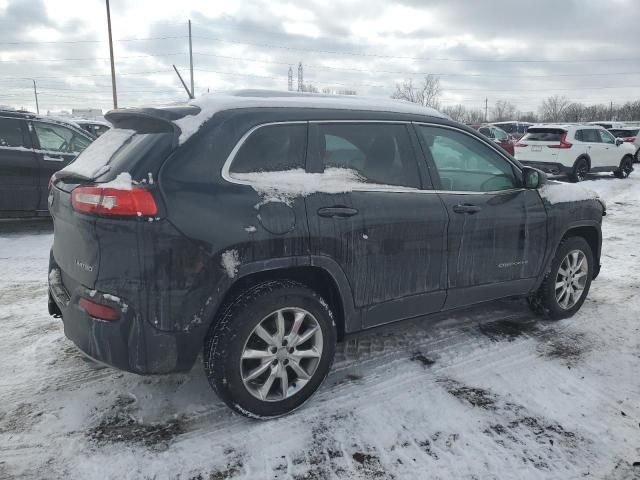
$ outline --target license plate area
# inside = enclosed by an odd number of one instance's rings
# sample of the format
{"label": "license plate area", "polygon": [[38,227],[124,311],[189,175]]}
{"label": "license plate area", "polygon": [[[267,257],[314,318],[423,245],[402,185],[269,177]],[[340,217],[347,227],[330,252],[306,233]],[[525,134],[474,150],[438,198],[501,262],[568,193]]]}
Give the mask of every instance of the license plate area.
{"label": "license plate area", "polygon": [[531,147],[531,151],[534,152],[541,152],[542,150],[542,146],[535,146],[535,145]]}

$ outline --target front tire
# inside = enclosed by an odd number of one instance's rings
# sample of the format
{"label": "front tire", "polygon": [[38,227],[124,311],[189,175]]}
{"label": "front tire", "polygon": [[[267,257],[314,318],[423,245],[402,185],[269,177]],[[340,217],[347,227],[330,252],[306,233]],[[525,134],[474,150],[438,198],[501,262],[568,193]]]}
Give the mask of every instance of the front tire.
{"label": "front tire", "polygon": [[590,287],[594,270],[594,263],[593,254],[587,241],[582,237],[569,237],[561,242],[552,261],[550,273],[546,277],[536,294],[529,299],[529,304],[534,311],[554,320],[571,317],[580,309],[586,298]]}
{"label": "front tire", "polygon": [[633,159],[629,156],[625,156],[621,161],[620,165],[618,169],[614,171],[614,175],[618,178],[625,179],[623,178],[628,178],[631,173],[634,169],[633,166]]}
{"label": "front tire", "polygon": [[253,418],[265,418],[281,416],[295,410],[311,397],[326,377],[333,361],[337,336],[332,314],[326,303],[316,292],[297,282],[284,280],[266,282],[253,287],[244,293],[226,308],[220,319],[212,326],[206,339],[203,355],[206,375],[211,386],[228,406],[237,412]]}
{"label": "front tire", "polygon": [[574,164],[572,172],[569,178],[574,182],[580,182],[585,180],[589,171],[589,164],[585,158],[578,158]]}

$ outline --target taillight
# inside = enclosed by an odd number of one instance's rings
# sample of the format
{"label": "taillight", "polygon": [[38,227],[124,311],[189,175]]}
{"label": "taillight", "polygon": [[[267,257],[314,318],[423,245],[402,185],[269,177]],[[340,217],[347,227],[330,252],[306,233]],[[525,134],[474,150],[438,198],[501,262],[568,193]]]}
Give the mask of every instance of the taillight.
{"label": "taillight", "polygon": [[517,143],[516,142],[515,147],[526,147],[529,145],[525,143]]}
{"label": "taillight", "polygon": [[561,134],[560,143],[557,145],[548,145],[549,148],[567,149],[572,147],[572,143],[566,142],[567,131]]}
{"label": "taillight", "polygon": [[106,305],[100,304],[86,298],[81,297],[79,301],[79,306],[88,313],[91,317],[102,320],[109,321],[115,321],[120,318],[120,314],[116,308]]}
{"label": "taillight", "polygon": [[73,190],[72,195],[72,205],[74,209],[79,212],[99,215],[122,216],[155,216],[158,211],[157,205],[153,196],[149,191],[141,187],[133,186],[129,189],[121,189],[109,187],[96,186],[81,186]]}
{"label": "taillight", "polygon": [[625,142],[627,142],[631,143],[635,142],[636,138],[637,137],[624,137],[623,140]]}

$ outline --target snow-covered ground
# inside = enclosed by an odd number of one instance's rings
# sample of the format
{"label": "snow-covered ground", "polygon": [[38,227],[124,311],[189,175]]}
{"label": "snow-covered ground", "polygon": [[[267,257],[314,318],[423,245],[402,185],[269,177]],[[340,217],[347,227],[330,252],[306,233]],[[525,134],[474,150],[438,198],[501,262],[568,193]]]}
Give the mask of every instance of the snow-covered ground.
{"label": "snow-covered ground", "polygon": [[0,222],[0,478],[51,478],[310,479],[593,478],[621,479],[640,478],[640,430],[640,255],[637,245],[640,235],[640,173],[625,181],[602,176],[583,184],[599,192],[609,205],[604,225],[603,269],[581,311],[574,318],[554,323],[534,318],[522,302],[497,302],[435,319],[408,322],[370,332],[340,344],[332,372],[316,396],[300,410],[284,418],[266,422],[254,421],[233,414],[211,392],[199,363],[190,374],[143,377],[93,365],[64,337],[60,321],[48,317],[46,302],[47,258],[52,236],[49,222]]}

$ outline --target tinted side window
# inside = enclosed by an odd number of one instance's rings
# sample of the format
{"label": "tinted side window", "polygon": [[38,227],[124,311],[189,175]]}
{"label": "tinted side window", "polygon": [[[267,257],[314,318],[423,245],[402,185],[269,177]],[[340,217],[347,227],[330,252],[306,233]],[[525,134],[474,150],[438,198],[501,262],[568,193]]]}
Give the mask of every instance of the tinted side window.
{"label": "tinted side window", "polygon": [[502,141],[507,140],[508,140],[508,134],[502,130],[498,128],[494,128],[492,129],[493,133],[493,136],[497,139]]}
{"label": "tinted side window", "polygon": [[23,137],[23,133],[20,120],[4,118],[0,118],[0,146],[9,147],[25,147],[26,145]]}
{"label": "tinted side window", "polygon": [[257,129],[247,138],[238,151],[230,168],[230,173],[270,172],[304,168],[307,132],[307,124],[282,124],[280,125],[268,125]]}
{"label": "tinted side window", "polygon": [[418,130],[432,158],[439,175],[443,190],[485,192],[511,189],[519,187],[511,164],[491,148],[472,136],[458,131],[444,128],[425,126],[419,126]]}
{"label": "tinted side window", "polygon": [[612,144],[615,143],[615,139],[608,131],[602,130],[598,130],[602,143]]}
{"label": "tinted side window", "polygon": [[323,168],[341,168],[354,170],[369,183],[404,186],[408,187],[419,188],[420,184],[418,168],[407,128],[404,124],[349,123],[345,124],[333,123],[321,123],[317,125],[318,137],[318,157]]}
{"label": "tinted side window", "polygon": [[593,143],[601,143],[601,140],[597,130],[595,129],[584,129],[586,130],[582,130],[583,141]]}
{"label": "tinted side window", "polygon": [[577,130],[574,135],[575,140],[580,141],[585,141],[584,139],[583,130]]}
{"label": "tinted side window", "polygon": [[490,128],[486,127],[481,127],[479,130],[480,133],[489,138],[493,138],[492,131]]}

